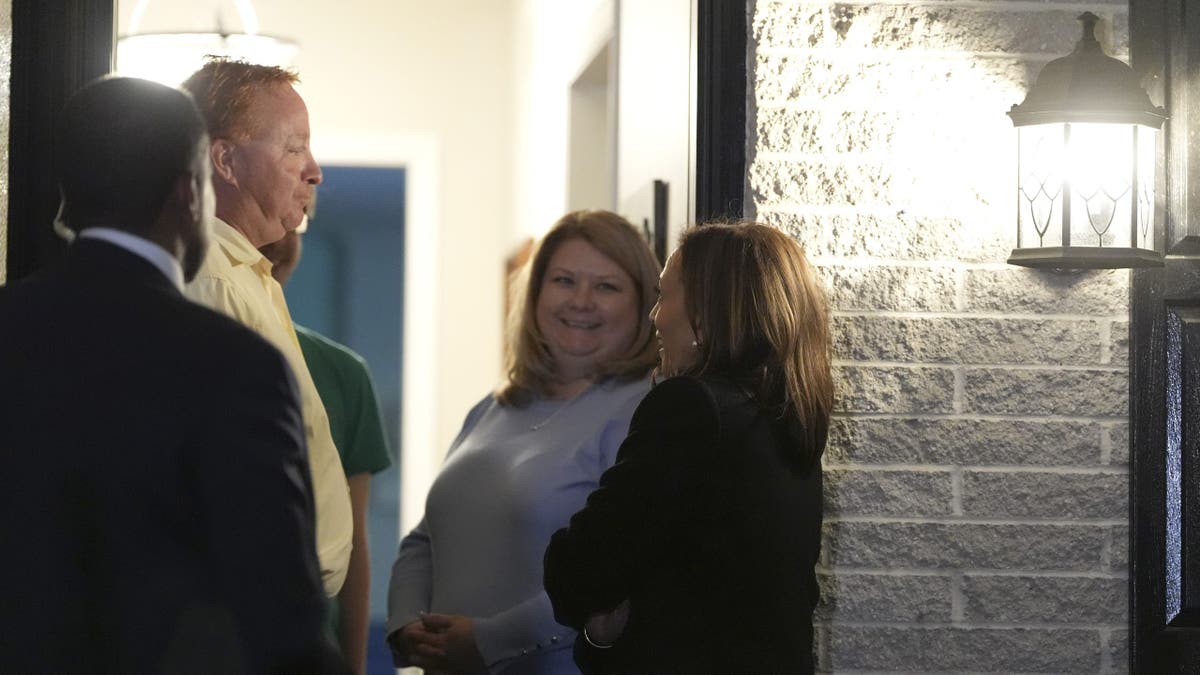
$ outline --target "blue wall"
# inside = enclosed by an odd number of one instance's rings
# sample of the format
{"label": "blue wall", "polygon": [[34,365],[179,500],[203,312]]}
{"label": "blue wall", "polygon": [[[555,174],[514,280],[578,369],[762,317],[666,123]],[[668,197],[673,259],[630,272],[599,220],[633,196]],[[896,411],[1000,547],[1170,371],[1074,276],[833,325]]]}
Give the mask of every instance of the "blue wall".
{"label": "blue wall", "polygon": [[329,167],[323,167],[324,181],[318,189],[317,205],[304,238],[303,258],[284,291],[294,321],[346,345],[364,357],[370,369],[393,456],[393,466],[372,479],[369,513],[369,530],[372,564],[371,614],[373,625],[368,666],[370,672],[392,672],[381,643],[382,622],[386,619],[386,586],[398,545],[399,457],[403,313],[405,171],[401,168]]}

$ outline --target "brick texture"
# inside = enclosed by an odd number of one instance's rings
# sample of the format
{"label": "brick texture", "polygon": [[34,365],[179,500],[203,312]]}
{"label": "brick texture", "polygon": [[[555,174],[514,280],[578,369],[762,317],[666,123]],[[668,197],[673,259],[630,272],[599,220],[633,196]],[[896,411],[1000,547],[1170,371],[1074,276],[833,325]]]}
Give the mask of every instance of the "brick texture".
{"label": "brick texture", "polygon": [[[794,139],[790,150],[810,153],[828,142],[838,143],[842,152],[876,152],[889,149],[890,141],[921,139],[942,147],[949,141],[969,142],[968,126],[949,136],[932,133],[928,126],[930,110],[919,110],[924,126],[904,125],[904,113],[911,113],[911,108],[896,113],[876,110],[880,102],[871,98],[892,93],[897,79],[911,86],[936,89],[947,94],[956,90],[981,88],[990,83],[1001,88],[1011,81],[1031,82],[1036,78],[1037,66],[1014,59],[995,58],[964,65],[959,58],[944,57],[887,59],[885,54],[852,60],[789,53],[759,55],[757,66],[761,72],[775,75],[773,80],[764,83],[755,92],[762,102],[795,98],[844,97],[861,106],[869,108],[873,115],[863,118],[864,126],[845,131],[853,140],[837,140],[815,135]],[[783,129],[776,129],[760,120],[760,128],[768,129],[775,139],[793,123],[788,121]],[[845,121],[854,120],[859,111],[837,113]],[[810,119],[811,115],[793,118],[799,125]],[[815,143],[817,147],[795,143],[805,140]],[[879,77],[862,78],[864,71]],[[763,150],[776,150],[772,144]],[[914,102],[910,100],[902,103],[911,106]]]}
{"label": "brick texture", "polygon": [[1129,361],[1129,333],[1130,327],[1128,321],[1115,321],[1111,323],[1110,332],[1110,361],[1112,365],[1123,366],[1127,366]]}
{"label": "brick texture", "polygon": [[946,623],[952,619],[953,605],[951,598],[953,581],[950,576],[922,575],[832,574],[818,574],[823,599],[814,616],[817,621],[887,622]]}
{"label": "brick texture", "polygon": [[1108,650],[1112,671],[1121,673],[1128,672],[1129,651],[1129,638],[1127,630],[1113,630],[1109,636],[1109,646]]}
{"label": "brick texture", "polygon": [[965,522],[891,522],[884,520],[865,522],[834,520],[827,525],[825,544],[831,564],[857,568],[910,570],[963,569],[1033,570],[1052,572],[1095,572],[1103,569],[1103,551],[1112,534],[1108,528],[1096,525],[989,524]]}
{"label": "brick texture", "polygon": [[952,514],[952,475],[947,471],[899,471],[830,469],[826,473],[825,480],[826,514],[856,515],[941,516]]}
{"label": "brick texture", "polygon": [[1093,630],[1060,628],[1048,629],[992,629],[961,627],[933,628],[904,628],[848,625],[829,632],[828,662],[822,665],[831,670],[864,670],[876,672],[997,672],[1046,673],[1097,673],[1101,664],[1100,635]]}
{"label": "brick texture", "polygon": [[[982,262],[1005,259],[1013,244],[996,232],[980,227],[978,220],[968,222],[960,217],[915,215],[905,210],[891,210],[887,213],[823,214],[802,214],[768,211],[761,214],[761,220],[789,233],[804,245],[808,255],[817,258],[868,258],[898,260],[948,260]],[[1009,228],[1003,228],[1005,235],[1010,233]]]}
{"label": "brick texture", "polygon": [[1101,271],[1062,274],[1014,267],[1006,269],[968,270],[965,281],[966,311],[1053,314],[1127,315],[1129,300],[1129,272],[1125,270]]}
{"label": "brick texture", "polygon": [[[783,48],[873,48],[891,52],[907,50],[1028,54],[1045,53],[1048,45],[1063,45],[1067,51],[1079,38],[1080,32],[1076,17],[1080,11],[1052,7],[1038,12],[1005,11],[1004,2],[992,3],[995,8],[981,8],[944,3],[915,5],[858,3],[804,4],[762,2],[753,25],[754,36],[760,45]],[[1123,43],[1113,46],[1118,52],[1126,49]]]}
{"label": "brick texture", "polygon": [[1128,271],[1055,273],[1005,265],[1015,241],[1015,134],[1005,112],[1023,96],[1046,62],[1069,52],[1081,33],[1075,17],[1086,9],[1102,16],[1099,36],[1109,53],[1124,58],[1128,36],[1127,0],[889,0],[885,1],[751,0],[747,215],[778,228],[802,243],[822,276],[832,306],[837,400],[826,453],[825,528],[819,578],[823,597],[815,615],[818,670],[887,673],[936,672],[1107,673],[1127,671],[1128,495]]}
{"label": "brick texture", "polygon": [[1089,417],[1121,417],[1126,414],[1128,405],[1127,372],[1123,370],[1024,370],[989,368],[971,368],[965,370],[965,410],[985,414],[1030,415],[1059,415]]}
{"label": "brick texture", "polygon": [[1127,616],[1126,590],[1128,581],[1124,578],[1102,577],[1055,577],[967,575],[963,583],[964,612],[967,620],[982,623],[1028,624],[1089,623],[1106,624],[1123,624]]}
{"label": "brick texture", "polygon": [[957,271],[950,267],[940,267],[852,266],[828,265],[819,268],[829,292],[829,300],[832,307],[841,310],[932,311],[954,311],[957,289]]}
{"label": "brick texture", "polygon": [[827,463],[834,465],[841,463],[958,465],[1097,466],[1101,464],[1100,446],[1103,429],[1099,423],[1082,421],[1002,420],[981,420],[965,418],[880,418],[843,416],[833,419],[826,454]]}
{"label": "brick texture", "polygon": [[1129,428],[1127,423],[1119,423],[1108,427],[1108,436],[1110,440],[1110,463],[1118,465],[1128,465],[1130,453],[1129,442]]}
{"label": "brick texture", "polygon": [[920,413],[947,413],[953,410],[954,382],[955,378],[953,371],[947,368],[919,367],[873,367],[843,366],[834,369],[837,399],[841,411],[853,412]]}
{"label": "brick texture", "polygon": [[1130,532],[1127,525],[1122,525],[1111,528],[1110,568],[1115,571],[1127,572],[1129,565],[1129,543]]}
{"label": "brick texture", "polygon": [[837,316],[832,323],[836,337],[835,352],[843,359],[862,361],[892,361],[926,363],[1100,365],[1099,328],[1097,322],[1086,320],[994,319],[960,317],[948,318],[855,316]]}
{"label": "brick texture", "polygon": [[1097,474],[1029,471],[1015,472],[991,471],[965,471],[963,477],[962,498],[964,515],[971,517],[1046,519],[1107,519],[1120,520],[1126,518],[1128,505],[1128,475],[1123,472]]}

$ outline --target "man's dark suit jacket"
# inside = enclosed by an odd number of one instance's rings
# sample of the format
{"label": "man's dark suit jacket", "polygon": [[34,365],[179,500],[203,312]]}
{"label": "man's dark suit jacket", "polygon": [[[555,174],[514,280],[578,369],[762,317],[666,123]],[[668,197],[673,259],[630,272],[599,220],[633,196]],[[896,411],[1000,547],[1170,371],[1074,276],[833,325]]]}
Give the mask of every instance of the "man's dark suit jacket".
{"label": "man's dark suit jacket", "polygon": [[56,270],[0,290],[0,673],[265,672],[271,670],[316,670],[325,653],[319,637],[324,601],[316,563],[312,499],[301,416],[294,381],[282,355],[250,330],[225,317],[190,302],[149,262],[109,242],[80,238]]}
{"label": "man's dark suit jacket", "polygon": [[754,403],[740,388],[717,380],[675,377],[656,386],[637,409],[615,465],[605,473],[583,509],[552,538],[545,557],[544,581],[558,621],[579,631],[591,614],[611,610],[628,597],[631,615],[622,636],[607,650],[594,649],[581,637],[576,641],[575,660],[588,673],[812,673],[812,613],[819,597],[814,568],[819,553],[822,516],[822,482],[817,449],[807,447],[809,462],[797,459],[798,443],[824,443],[791,435],[786,424]]}

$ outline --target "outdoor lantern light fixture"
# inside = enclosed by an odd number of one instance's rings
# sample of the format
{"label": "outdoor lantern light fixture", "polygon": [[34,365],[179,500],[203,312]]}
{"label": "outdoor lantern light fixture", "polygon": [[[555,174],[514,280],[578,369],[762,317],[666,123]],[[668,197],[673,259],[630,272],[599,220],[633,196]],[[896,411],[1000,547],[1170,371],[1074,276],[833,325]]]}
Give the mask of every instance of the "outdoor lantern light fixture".
{"label": "outdoor lantern light fixture", "polygon": [[1164,257],[1154,247],[1155,181],[1157,133],[1166,118],[1164,109],[1153,105],[1130,66],[1105,54],[1095,36],[1097,16],[1087,11],[1078,18],[1083,24],[1082,37],[1071,54],[1046,64],[1022,104],[1014,105],[1008,113],[1018,131],[1018,221],[1017,244],[1007,263],[1024,266],[1063,269],[1121,268],[1162,266]]}
{"label": "outdoor lantern light fixture", "polygon": [[[160,32],[139,32],[141,22],[151,5],[150,0],[139,0],[132,13],[127,34],[118,40],[117,69],[121,74],[147,78],[175,87],[204,64],[204,58],[210,55],[228,57],[258,64],[288,67],[293,65],[300,48],[291,40],[259,34],[257,14],[250,0],[234,0],[232,4],[241,25],[241,31],[228,31],[223,22],[224,10],[228,10],[229,2],[212,2],[207,9],[216,20],[212,29],[196,30],[176,30]],[[196,14],[194,4],[172,6],[161,0],[154,5],[160,15],[173,13]]]}

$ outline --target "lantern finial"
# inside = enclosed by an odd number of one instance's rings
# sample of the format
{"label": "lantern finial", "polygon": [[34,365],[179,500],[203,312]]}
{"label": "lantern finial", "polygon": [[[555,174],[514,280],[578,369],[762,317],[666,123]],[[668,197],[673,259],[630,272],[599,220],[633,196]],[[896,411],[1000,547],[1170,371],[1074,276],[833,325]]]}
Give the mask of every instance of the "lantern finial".
{"label": "lantern finial", "polygon": [[1096,37],[1095,33],[1096,25],[1100,21],[1100,17],[1089,11],[1085,11],[1076,18],[1082,23],[1082,33],[1080,41],[1076,45],[1075,52],[1096,51],[1100,50],[1100,44]]}

